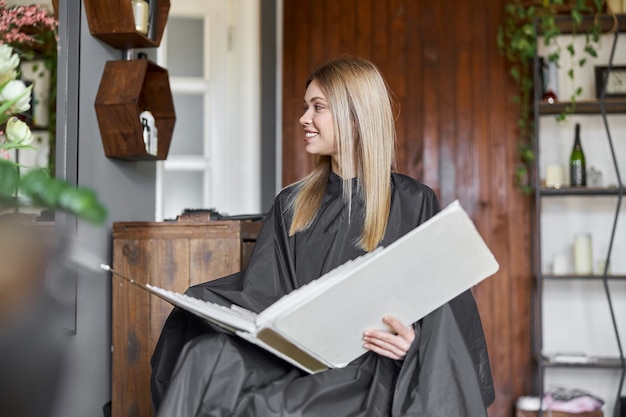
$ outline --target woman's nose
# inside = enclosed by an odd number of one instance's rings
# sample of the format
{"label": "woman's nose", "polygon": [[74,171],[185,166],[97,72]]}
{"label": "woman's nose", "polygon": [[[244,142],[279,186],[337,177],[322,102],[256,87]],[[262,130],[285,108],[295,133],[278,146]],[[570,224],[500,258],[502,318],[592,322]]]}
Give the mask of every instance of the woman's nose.
{"label": "woman's nose", "polygon": [[300,118],[299,121],[301,125],[305,126],[311,123],[312,122],[311,118],[308,113],[306,110]]}

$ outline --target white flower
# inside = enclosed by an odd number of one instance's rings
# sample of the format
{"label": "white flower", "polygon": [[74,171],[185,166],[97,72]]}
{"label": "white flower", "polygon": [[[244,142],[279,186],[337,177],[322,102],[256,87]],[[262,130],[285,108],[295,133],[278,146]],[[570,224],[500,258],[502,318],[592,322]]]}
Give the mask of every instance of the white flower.
{"label": "white flower", "polygon": [[30,108],[30,92],[32,89],[32,85],[27,87],[22,80],[10,80],[4,87],[0,93],[0,103],[6,104],[8,102],[14,102],[10,107],[11,113],[22,113]]}
{"label": "white flower", "polygon": [[27,124],[18,118],[14,116],[8,120],[5,133],[8,141],[15,144],[24,145],[28,145],[32,142],[33,138],[32,132]]}
{"label": "white flower", "polygon": [[0,44],[0,85],[2,85],[10,80],[14,80],[16,77],[16,69],[20,63],[20,59],[18,55],[13,53],[13,49],[9,46],[5,44]]}

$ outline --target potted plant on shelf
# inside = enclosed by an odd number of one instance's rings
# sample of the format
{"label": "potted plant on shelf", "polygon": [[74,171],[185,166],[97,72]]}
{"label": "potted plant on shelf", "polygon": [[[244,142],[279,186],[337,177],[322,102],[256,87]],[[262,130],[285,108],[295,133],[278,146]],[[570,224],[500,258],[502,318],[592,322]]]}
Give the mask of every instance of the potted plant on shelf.
{"label": "potted plant on shelf", "polygon": [[[518,123],[520,137],[519,148],[520,162],[516,169],[515,177],[517,185],[525,192],[530,193],[533,189],[529,175],[530,168],[535,161],[534,146],[534,128],[532,110],[532,104],[534,88],[534,78],[533,63],[537,53],[538,42],[542,42],[551,52],[546,59],[560,67],[560,59],[563,54],[568,54],[571,58],[571,65],[567,70],[568,77],[575,83],[575,66],[585,66],[588,57],[596,57],[602,27],[597,19],[583,33],[582,26],[585,15],[596,16],[604,10],[604,0],[510,0],[505,3],[504,18],[497,35],[497,43],[500,51],[510,64],[509,71],[518,88],[518,93],[513,98],[520,108]],[[557,43],[557,37],[562,34],[559,24],[564,19],[569,19],[572,27],[572,40],[563,47]],[[557,120],[563,120],[574,111],[577,99],[582,93],[581,86],[575,86],[569,100],[566,110],[557,116]],[[575,48],[573,39],[576,34],[585,35],[585,41],[581,52]]]}

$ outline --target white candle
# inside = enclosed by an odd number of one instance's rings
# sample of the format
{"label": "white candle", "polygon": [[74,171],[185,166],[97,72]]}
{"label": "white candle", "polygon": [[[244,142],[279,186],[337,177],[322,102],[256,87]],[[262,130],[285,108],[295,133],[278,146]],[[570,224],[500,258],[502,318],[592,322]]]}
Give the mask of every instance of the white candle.
{"label": "white candle", "polygon": [[574,261],[576,274],[583,275],[589,275],[593,273],[592,258],[592,250],[591,235],[586,234],[575,235],[574,252]]}
{"label": "white candle", "polygon": [[551,164],[546,167],[546,171],[545,182],[546,187],[550,187],[559,188],[564,185],[565,181],[565,176],[563,167],[561,165]]}

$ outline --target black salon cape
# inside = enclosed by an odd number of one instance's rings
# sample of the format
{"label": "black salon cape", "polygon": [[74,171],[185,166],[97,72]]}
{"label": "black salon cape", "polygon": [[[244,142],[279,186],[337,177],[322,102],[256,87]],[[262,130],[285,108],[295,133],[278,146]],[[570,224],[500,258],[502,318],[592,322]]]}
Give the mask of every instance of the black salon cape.
{"label": "black salon cape", "polygon": [[[344,367],[310,375],[252,344],[179,309],[174,309],[165,325],[152,358],[152,399],[159,416],[254,417],[277,416],[341,417],[428,416],[464,417],[486,416],[486,407],[493,402],[494,394],[485,340],[479,315],[471,292],[468,291],[431,313],[415,324],[416,338],[403,361],[391,360],[369,351]],[[342,180],[331,172],[321,207],[310,228],[289,238],[290,214],[286,207],[296,188],[288,187],[277,196],[260,233],[246,271],[189,288],[188,294],[225,305],[236,304],[259,313],[282,296],[363,253],[355,244],[362,228],[362,202],[353,196],[350,221],[348,217],[348,205],[342,200]],[[392,173],[392,197],[389,221],[382,246],[388,245],[438,212],[439,204],[432,190],[406,176]]]}

